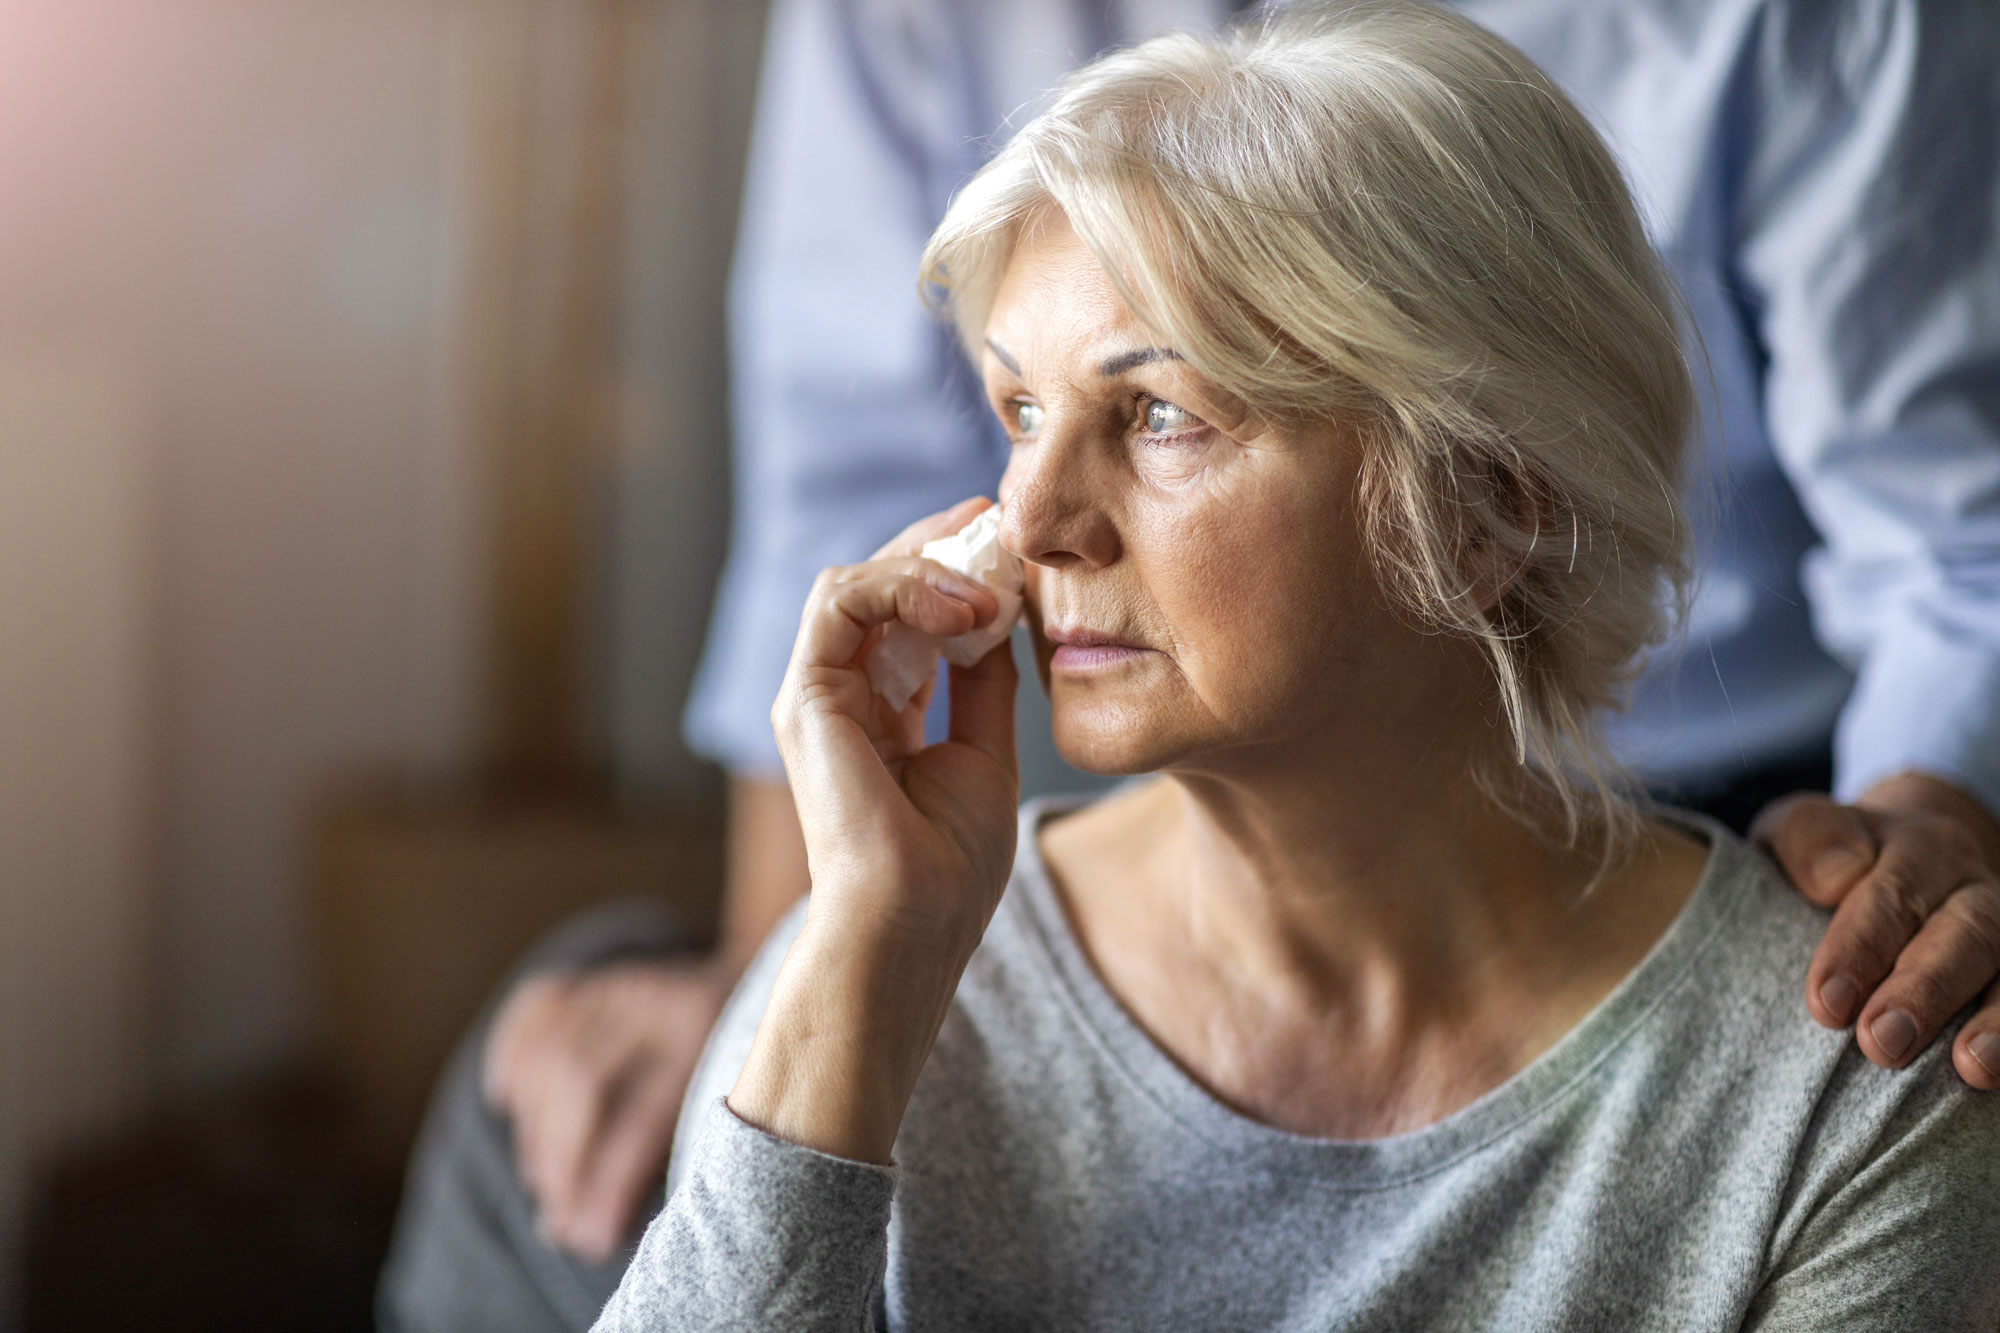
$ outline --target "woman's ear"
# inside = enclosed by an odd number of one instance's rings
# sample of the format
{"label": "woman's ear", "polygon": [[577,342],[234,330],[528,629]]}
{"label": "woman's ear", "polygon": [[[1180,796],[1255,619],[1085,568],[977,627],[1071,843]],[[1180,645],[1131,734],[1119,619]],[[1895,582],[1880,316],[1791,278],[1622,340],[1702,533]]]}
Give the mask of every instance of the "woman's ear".
{"label": "woman's ear", "polygon": [[1495,461],[1487,467],[1482,496],[1472,505],[1476,532],[1467,545],[1461,572],[1473,601],[1481,613],[1489,616],[1515,586],[1538,556],[1546,554],[1545,543],[1554,539],[1556,507],[1553,496],[1504,461]]}

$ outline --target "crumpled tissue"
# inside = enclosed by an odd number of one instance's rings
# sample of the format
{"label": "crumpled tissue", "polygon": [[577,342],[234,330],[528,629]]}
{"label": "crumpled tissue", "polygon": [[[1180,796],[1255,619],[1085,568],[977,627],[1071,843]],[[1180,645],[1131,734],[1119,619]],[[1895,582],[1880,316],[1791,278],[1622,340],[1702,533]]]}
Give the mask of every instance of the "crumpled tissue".
{"label": "crumpled tissue", "polygon": [[959,667],[971,667],[1009,636],[1021,610],[1024,579],[1022,561],[1000,545],[998,534],[1002,510],[997,506],[984,510],[959,532],[927,543],[919,554],[978,580],[994,592],[1000,608],[989,625],[943,640],[901,622],[892,623],[871,651],[865,667],[872,687],[894,709],[902,709],[934,674],[939,654]]}

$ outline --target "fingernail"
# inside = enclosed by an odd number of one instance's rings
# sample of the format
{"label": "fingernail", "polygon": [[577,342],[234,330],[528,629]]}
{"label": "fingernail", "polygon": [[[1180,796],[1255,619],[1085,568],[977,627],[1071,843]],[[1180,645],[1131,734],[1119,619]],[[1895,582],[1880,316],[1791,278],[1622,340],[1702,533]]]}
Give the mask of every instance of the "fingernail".
{"label": "fingernail", "polygon": [[1985,1033],[1974,1038],[1969,1045],[1969,1050],[1973,1058],[1994,1078],[2000,1079],[2000,1035]]}
{"label": "fingernail", "polygon": [[1892,1061],[1900,1060],[1915,1042],[1917,1034],[1917,1024],[1909,1014],[1900,1010],[1890,1010],[1878,1016],[1870,1026],[1871,1033],[1885,1055]]}
{"label": "fingernail", "polygon": [[1836,974],[1822,984],[1819,995],[1823,1006],[1839,1024],[1845,1025],[1851,1021],[1860,999],[1859,986],[1845,974]]}
{"label": "fingernail", "polygon": [[1815,857],[1810,868],[1816,887],[1825,889],[1843,885],[1855,876],[1867,863],[1867,858],[1848,847],[1835,847],[1822,852]]}

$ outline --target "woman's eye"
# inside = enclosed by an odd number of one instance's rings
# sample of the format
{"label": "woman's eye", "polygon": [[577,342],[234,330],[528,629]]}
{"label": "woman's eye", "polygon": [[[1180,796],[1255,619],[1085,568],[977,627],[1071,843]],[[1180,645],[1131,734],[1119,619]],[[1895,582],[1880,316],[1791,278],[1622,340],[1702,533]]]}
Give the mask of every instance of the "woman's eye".
{"label": "woman's eye", "polygon": [[1160,435],[1169,435],[1197,428],[1204,424],[1199,417],[1185,409],[1163,400],[1154,399],[1147,405],[1145,416],[1146,428],[1149,433]]}
{"label": "woman's eye", "polygon": [[1045,413],[1042,407],[1034,403],[1021,402],[1014,405],[1017,431],[1022,436],[1031,436],[1037,433],[1043,424]]}

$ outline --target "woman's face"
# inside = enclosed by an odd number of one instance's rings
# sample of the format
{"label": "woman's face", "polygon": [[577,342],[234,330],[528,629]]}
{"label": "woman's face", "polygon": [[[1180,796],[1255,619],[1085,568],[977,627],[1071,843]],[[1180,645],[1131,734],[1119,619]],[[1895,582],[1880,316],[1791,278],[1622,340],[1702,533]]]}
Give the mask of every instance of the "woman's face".
{"label": "woman's face", "polygon": [[1312,762],[1336,744],[1340,759],[1367,762],[1370,749],[1421,742],[1477,689],[1463,644],[1421,630],[1390,608],[1365,548],[1354,502],[1359,447],[1338,427],[1276,428],[1207,383],[1169,348],[1157,347],[1074,232],[1058,219],[1024,236],[1004,277],[987,325],[982,370],[989,399],[1013,441],[1002,489],[1002,542],[1027,562],[1027,607],[1061,754],[1078,767],[1107,774],[1211,766],[1233,754],[1297,752]]}

